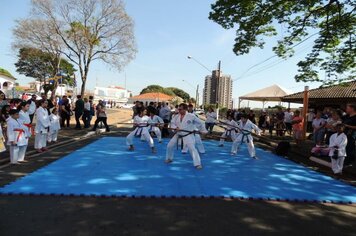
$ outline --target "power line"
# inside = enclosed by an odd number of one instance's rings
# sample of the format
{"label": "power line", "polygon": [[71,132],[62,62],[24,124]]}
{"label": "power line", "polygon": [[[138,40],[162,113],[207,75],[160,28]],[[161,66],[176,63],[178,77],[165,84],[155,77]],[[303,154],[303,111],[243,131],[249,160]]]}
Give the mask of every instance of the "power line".
{"label": "power line", "polygon": [[[270,57],[250,67],[244,72],[243,73],[242,75],[237,78],[232,81],[234,81],[242,79],[245,74],[246,74],[252,69],[272,59],[273,58],[277,57],[277,55],[274,55]],[[298,43],[292,46],[291,48],[294,48],[300,45],[311,38],[317,34],[319,34],[317,33],[319,32],[315,33],[306,38]],[[281,59],[280,62],[282,62],[288,59]]]}

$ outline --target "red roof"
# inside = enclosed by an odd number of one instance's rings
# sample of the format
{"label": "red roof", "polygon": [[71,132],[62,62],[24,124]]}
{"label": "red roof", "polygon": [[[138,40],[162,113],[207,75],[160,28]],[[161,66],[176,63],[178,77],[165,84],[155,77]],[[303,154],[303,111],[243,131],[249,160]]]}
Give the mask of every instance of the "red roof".
{"label": "red roof", "polygon": [[136,95],[138,96],[134,96],[130,99],[139,100],[153,100],[157,99],[162,100],[170,100],[174,98],[173,96],[168,95],[161,93],[144,93],[146,94]]}

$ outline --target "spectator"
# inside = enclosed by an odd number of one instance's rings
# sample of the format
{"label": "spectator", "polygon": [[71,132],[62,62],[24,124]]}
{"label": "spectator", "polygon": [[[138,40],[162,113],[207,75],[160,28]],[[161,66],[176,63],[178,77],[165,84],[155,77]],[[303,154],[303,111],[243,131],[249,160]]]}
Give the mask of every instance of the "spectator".
{"label": "spectator", "polygon": [[345,125],[345,129],[344,131],[347,136],[348,144],[347,142],[346,151],[345,166],[348,166],[354,164],[355,158],[355,151],[356,131],[356,104],[347,104],[346,111],[347,115],[345,116],[343,120],[343,124]]}
{"label": "spectator", "polygon": [[168,125],[170,121],[171,115],[171,111],[168,105],[168,103],[164,103],[163,101],[162,106],[159,112],[159,116],[164,122],[164,126],[162,130],[162,135],[163,137],[167,137],[169,136]]}
{"label": "spectator", "polygon": [[29,107],[28,113],[29,113],[31,124],[32,124],[35,112],[36,112],[37,106],[37,98],[36,94],[34,94],[30,97],[32,98],[28,101]]}
{"label": "spectator", "polygon": [[106,128],[106,132],[110,132],[110,129],[107,123],[107,116],[105,108],[105,105],[101,103],[100,105],[100,102],[97,106],[97,115],[96,113],[97,118],[94,125],[93,131],[96,131],[97,128],[99,123],[102,121]]}
{"label": "spectator", "polygon": [[217,117],[217,115],[214,111],[214,109],[210,107],[208,110],[208,112],[206,114],[206,119],[205,123],[206,129],[210,132],[208,133],[212,134],[213,129],[215,125]]}
{"label": "spectator", "polygon": [[0,94],[0,110],[2,110],[2,109],[5,105],[9,105],[9,104],[4,93],[2,91]]}
{"label": "spectator", "polygon": [[264,110],[263,110],[260,117],[259,118],[258,124],[260,129],[262,130],[262,134],[265,134],[265,130],[269,127],[269,123],[270,121],[269,117],[266,111]]}
{"label": "spectator", "polygon": [[315,118],[314,119],[312,124],[313,130],[313,139],[317,147],[321,146],[323,142],[325,133],[325,127],[326,123],[324,119],[323,120],[321,111],[318,111]]}
{"label": "spectator", "polygon": [[2,107],[1,114],[1,122],[6,122],[7,120],[10,116],[9,111],[10,113],[11,108],[10,105],[5,105]]}
{"label": "spectator", "polygon": [[297,145],[300,145],[302,141],[303,137],[302,138],[303,123],[304,123],[303,119],[300,115],[300,111],[298,110],[297,109],[293,115],[291,122],[293,132],[293,136]]}
{"label": "spectator", "polygon": [[311,109],[310,109],[307,115],[307,131],[309,132],[313,132],[312,123],[315,117],[315,114],[313,110]]}
{"label": "spectator", "polygon": [[284,120],[285,116],[284,111],[283,113],[281,106],[280,108],[279,106],[278,111],[276,115],[276,130],[277,136],[283,136],[284,134],[285,127]]}
{"label": "spectator", "polygon": [[292,123],[293,115],[294,115],[290,108],[288,108],[284,113],[284,120],[286,131],[290,135],[291,135],[292,129]]}
{"label": "spectator", "polygon": [[28,99],[28,95],[25,93],[23,93],[21,98],[23,101],[27,101]]}
{"label": "spectator", "polygon": [[255,115],[253,110],[250,110],[248,115],[248,119],[254,124],[256,124],[256,120]]}
{"label": "spectator", "polygon": [[61,122],[61,126],[62,128],[65,127],[65,123],[66,123],[66,127],[70,128],[70,118],[72,114],[71,108],[71,104],[70,104],[67,96],[63,96],[63,97],[60,104],[60,110]]}
{"label": "spectator", "polygon": [[91,105],[88,98],[84,98],[84,111],[82,119],[83,119],[84,124],[84,128],[89,128],[90,126],[90,121],[91,109]]}
{"label": "spectator", "polygon": [[75,103],[75,107],[74,111],[75,113],[76,127],[74,128],[78,129],[81,129],[80,119],[83,115],[84,111],[84,102],[81,96],[82,95],[78,95],[77,97],[77,101]]}

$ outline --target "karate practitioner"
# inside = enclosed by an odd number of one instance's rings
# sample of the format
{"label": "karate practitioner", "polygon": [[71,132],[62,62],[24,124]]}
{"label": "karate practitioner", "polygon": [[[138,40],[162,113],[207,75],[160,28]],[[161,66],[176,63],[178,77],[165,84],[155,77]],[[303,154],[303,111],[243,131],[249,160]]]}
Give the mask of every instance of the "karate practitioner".
{"label": "karate practitioner", "polygon": [[149,126],[148,124],[149,118],[146,114],[146,109],[142,108],[143,109],[138,109],[137,113],[139,114],[134,117],[134,124],[135,129],[127,136],[126,141],[127,146],[129,146],[129,150],[132,151],[134,150],[133,140],[135,136],[139,137],[143,136],[145,141],[147,141],[150,147],[151,147],[152,153],[156,153],[156,148],[155,150],[154,142],[150,134],[149,133]]}
{"label": "karate practitioner", "polygon": [[194,135],[196,128],[202,133],[206,135],[207,131],[204,126],[200,119],[194,115],[187,112],[187,105],[183,103],[179,105],[179,114],[174,117],[171,122],[171,128],[175,130],[175,134],[167,145],[166,158],[165,162],[168,164],[172,162],[174,157],[174,150],[177,146],[179,142],[180,146],[182,143],[187,145],[189,152],[192,156],[194,165],[196,169],[202,169],[201,161],[200,156],[195,146],[195,140]]}
{"label": "karate practitioner", "polygon": [[221,123],[224,125],[225,130],[223,134],[221,136],[219,144],[219,147],[223,147],[225,141],[229,136],[233,142],[234,141],[236,137],[236,127],[240,126],[239,125],[234,119],[233,121],[233,117],[232,115],[228,115],[227,118],[227,120]]}
{"label": "karate practitioner", "polygon": [[59,117],[57,108],[54,108],[52,111],[52,113],[49,118],[50,120],[50,124],[48,137],[48,141],[50,144],[53,140],[53,142],[57,142],[59,130],[61,129],[60,124],[60,115]]}
{"label": "karate practitioner", "polygon": [[155,134],[158,139],[159,143],[162,143],[162,134],[160,128],[160,127],[164,125],[164,120],[160,117],[156,115],[157,111],[154,107],[150,107],[148,108],[149,118],[148,122],[149,126],[149,133],[152,132]]}
{"label": "karate practitioner", "polygon": [[8,140],[7,144],[9,145],[10,153],[10,160],[11,164],[19,164],[22,162],[27,162],[24,160],[28,143],[29,133],[27,130],[27,128],[23,125],[19,119],[19,112],[17,109],[14,109],[10,110],[10,116],[11,116],[7,121],[7,134]]}
{"label": "karate practitioner", "polygon": [[49,115],[47,110],[48,102],[47,100],[40,100],[40,105],[36,112],[36,121],[35,134],[36,132],[35,141],[35,148],[37,152],[41,153],[49,150],[46,148],[47,144],[47,137],[49,129],[50,123]]}
{"label": "karate practitioner", "polygon": [[[206,153],[205,148],[201,139],[201,137],[199,133],[195,133],[194,135],[195,141],[195,145],[197,149],[200,154],[204,154]],[[194,105],[190,104],[188,106],[188,113],[195,115],[198,119],[199,117],[195,114],[194,113],[193,106]],[[182,150],[182,154],[187,154],[188,152],[188,147],[185,143],[184,146]],[[198,131],[200,130],[196,127],[195,130]]]}
{"label": "karate practitioner", "polygon": [[335,175],[336,174],[342,174],[343,166],[346,155],[347,137],[345,133],[344,132],[344,125],[339,123],[336,127],[337,133],[333,134],[330,138],[329,146],[330,150],[330,151],[329,155],[331,159],[332,169]]}
{"label": "karate practitioner", "polygon": [[258,126],[254,124],[248,119],[246,114],[243,114],[241,118],[240,122],[238,126],[238,133],[235,140],[234,141],[232,146],[231,153],[232,156],[236,155],[240,145],[246,142],[248,146],[248,150],[251,158],[258,159],[256,156],[255,147],[254,148],[253,138],[251,134],[252,130],[254,130],[259,136],[261,132],[261,131],[258,127]]}
{"label": "karate practitioner", "polygon": [[31,105],[27,102],[22,102],[19,106],[18,108],[19,112],[19,120],[26,128],[30,136],[28,137],[30,137],[34,134],[34,130],[32,124],[29,112],[30,106]]}

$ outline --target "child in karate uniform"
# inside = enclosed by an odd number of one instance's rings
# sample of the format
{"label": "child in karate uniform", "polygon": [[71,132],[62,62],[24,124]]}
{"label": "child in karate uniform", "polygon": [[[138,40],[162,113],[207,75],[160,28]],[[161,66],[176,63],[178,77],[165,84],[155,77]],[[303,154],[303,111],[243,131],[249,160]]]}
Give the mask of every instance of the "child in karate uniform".
{"label": "child in karate uniform", "polygon": [[27,102],[22,102],[19,106],[18,108],[19,112],[19,119],[21,122],[27,129],[30,136],[28,137],[31,137],[34,132],[33,127],[31,123],[31,119],[28,110],[29,112],[30,104]]}
{"label": "child in karate uniform", "polygon": [[35,141],[35,148],[37,152],[41,153],[49,150],[46,148],[47,144],[47,137],[50,124],[49,116],[47,108],[48,104],[49,103],[45,100],[41,100],[39,108],[36,111],[36,121],[35,134],[36,132]]}
{"label": "child in karate uniform", "polygon": [[161,124],[163,127],[164,123],[164,122],[162,118],[156,115],[157,112],[155,108],[151,107],[148,108],[149,117],[148,124],[150,125],[149,128],[149,132],[152,132],[157,136],[159,143],[162,143],[162,134],[160,128]]}
{"label": "child in karate uniform", "polygon": [[329,155],[331,159],[332,169],[335,175],[336,174],[342,174],[343,166],[346,155],[347,137],[345,133],[344,132],[344,125],[339,123],[336,127],[337,133],[333,134],[330,138],[329,146],[330,150]]}
{"label": "child in karate uniform", "polygon": [[238,123],[234,120],[233,119],[232,115],[228,115],[227,119],[228,120],[222,123],[225,125],[225,130],[223,134],[221,136],[219,144],[219,147],[223,147],[225,141],[229,136],[233,142],[234,141],[236,137],[236,127],[238,127]]}
{"label": "child in karate uniform", "polygon": [[146,114],[146,109],[141,109],[137,111],[138,113],[139,114],[134,117],[134,124],[135,129],[127,136],[126,141],[127,146],[129,146],[129,150],[132,151],[134,150],[133,139],[135,136],[139,137],[143,136],[144,138],[148,143],[151,148],[152,152],[152,153],[156,153],[156,148],[155,150],[154,142],[150,134],[149,133],[149,126],[148,124],[149,118]]}
{"label": "child in karate uniform", "polygon": [[259,136],[261,132],[261,131],[258,127],[258,126],[254,124],[248,119],[246,114],[243,114],[241,118],[240,122],[238,126],[238,131],[239,131],[233,143],[231,151],[231,155],[236,155],[240,145],[246,142],[248,146],[248,150],[251,158],[258,159],[256,156],[255,147],[254,148],[253,138],[251,134],[252,130],[254,130]]}
{"label": "child in karate uniform", "polygon": [[60,116],[58,115],[58,111],[55,107],[52,111],[52,113],[49,118],[50,120],[50,124],[48,137],[48,141],[50,144],[53,140],[53,142],[57,142],[59,130],[60,130]]}
{"label": "child in karate uniform", "polygon": [[9,145],[10,151],[10,160],[11,164],[20,164],[21,162],[25,162],[25,160],[24,160],[28,144],[29,133],[27,127],[25,127],[19,119],[19,112],[17,109],[14,109],[10,110],[10,116],[11,116],[7,121],[7,132],[8,140],[7,144]]}

